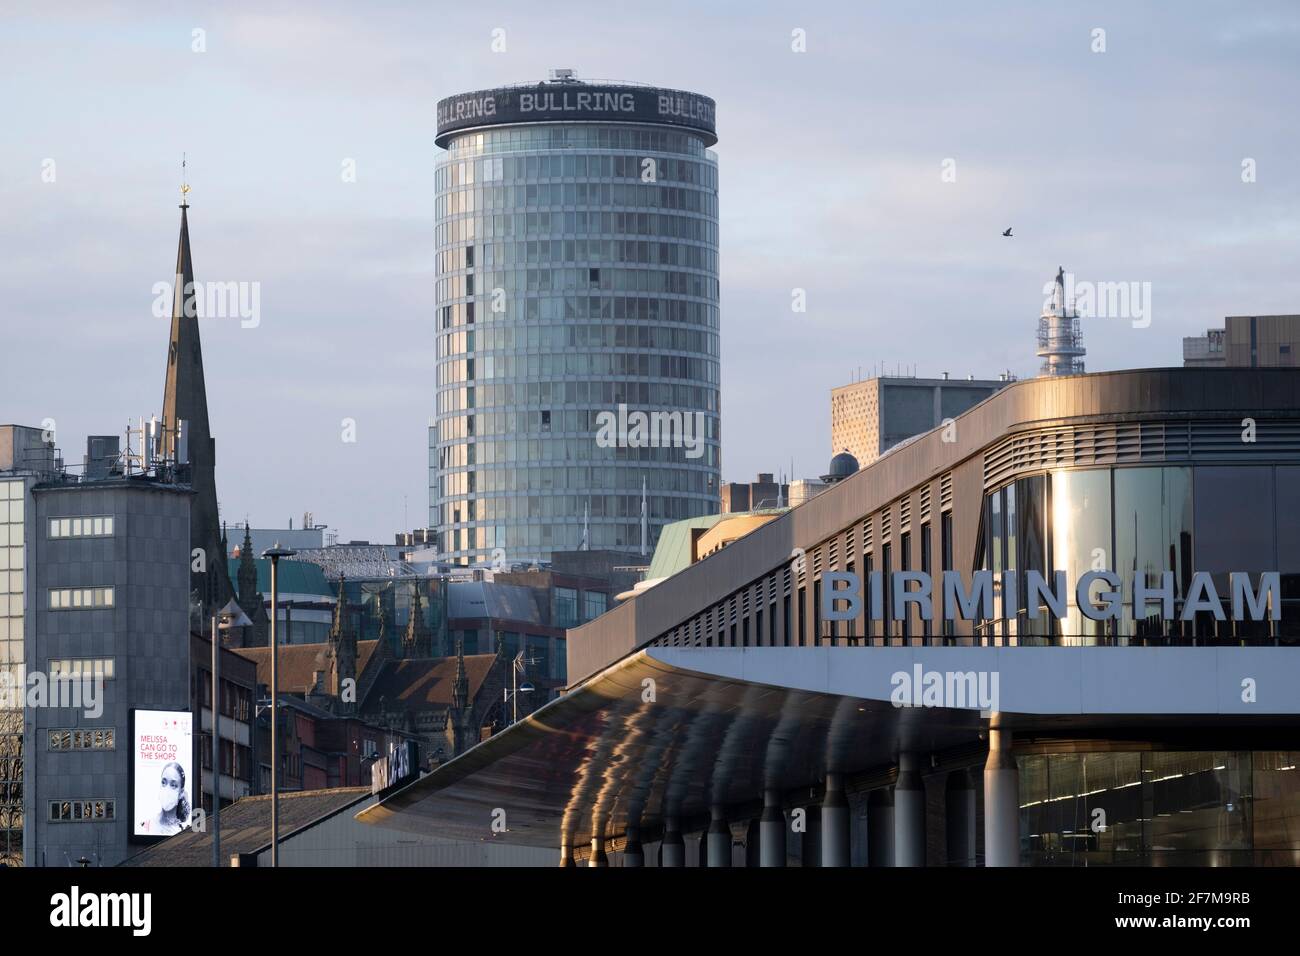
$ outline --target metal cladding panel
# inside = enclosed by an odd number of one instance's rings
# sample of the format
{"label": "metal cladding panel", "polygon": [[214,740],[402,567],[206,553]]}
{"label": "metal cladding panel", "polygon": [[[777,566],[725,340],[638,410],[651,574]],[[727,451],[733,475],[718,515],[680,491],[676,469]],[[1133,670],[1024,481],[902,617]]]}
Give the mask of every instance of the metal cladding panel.
{"label": "metal cladding panel", "polygon": [[1168,439],[1184,440],[1195,423],[1217,421],[1240,428],[1241,418],[1296,418],[1300,411],[1300,369],[1211,368],[1136,370],[1015,381],[956,419],[955,441],[945,442],[940,427],[893,451],[809,501],[633,599],[634,610],[625,605],[569,633],[569,674],[575,683],[610,664],[735,591],[787,562],[795,546],[808,550],[934,476],[955,469],[954,489],[957,551],[975,546],[966,522],[978,519],[960,504],[977,496],[968,482],[982,482],[983,453],[1001,440],[1019,432],[1067,425],[1076,430],[1123,423],[1164,423]]}
{"label": "metal cladding panel", "polygon": [[456,134],[495,126],[562,122],[633,123],[677,127],[698,134],[708,147],[716,143],[716,105],[713,99],[700,94],[663,88],[577,82],[548,82],[530,86],[502,88],[459,94],[442,99],[437,103],[437,146],[446,147]]}
{"label": "metal cladding panel", "polygon": [[[466,842],[486,839],[493,807],[509,807],[509,831],[499,842],[529,846],[583,846],[595,832],[610,838],[624,833],[630,820],[640,824],[643,840],[653,841],[666,813],[678,816],[686,833],[705,826],[712,803],[731,807],[733,820],[751,819],[763,788],[810,792],[830,770],[850,776],[874,775],[882,786],[899,752],[948,753],[979,749],[978,734],[985,725],[978,699],[946,707],[896,707],[891,700],[896,671],[999,671],[1001,724],[1026,742],[1045,734],[1073,740],[1119,733],[1125,740],[1179,733],[1200,748],[1247,730],[1264,746],[1294,738],[1300,704],[1300,661],[1286,648],[878,648],[867,654],[852,648],[652,648],[630,655],[576,689],[357,815],[358,822]],[[1272,702],[1254,714],[1239,699],[1241,675],[1257,673]],[[656,701],[642,698],[646,679],[655,681]]]}

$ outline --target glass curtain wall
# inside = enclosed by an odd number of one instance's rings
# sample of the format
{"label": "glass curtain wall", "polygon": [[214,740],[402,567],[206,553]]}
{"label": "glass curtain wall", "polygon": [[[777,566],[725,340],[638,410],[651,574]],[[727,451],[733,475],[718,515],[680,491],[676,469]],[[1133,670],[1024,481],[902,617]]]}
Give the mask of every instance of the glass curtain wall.
{"label": "glass curtain wall", "polygon": [[1150,751],[1032,755],[1018,757],[1020,777],[1022,864],[1042,866],[1153,865],[1177,866],[1300,865],[1300,779],[1295,752],[1277,751],[1180,752]]}
{"label": "glass curtain wall", "polygon": [[[995,574],[994,616],[975,625],[977,643],[1197,645],[1300,642],[1300,467],[1169,466],[1165,467],[1064,470],[1020,479],[985,495],[974,567]],[[1278,570],[1281,621],[1232,621],[1230,572],[1249,572],[1251,588],[1258,589],[1261,571]],[[1081,613],[1074,587],[1082,575],[1093,570],[1110,570],[1121,579],[1122,606],[1118,619],[1095,621]],[[1067,615],[1054,621],[1045,603],[1028,606],[1024,574],[1035,569],[1051,584],[1055,570],[1066,572]],[[1183,622],[1184,608],[1195,571],[1209,572],[1226,620],[1206,610]],[[1165,615],[1158,599],[1135,607],[1134,584],[1141,581],[1150,590],[1160,590],[1167,574],[1172,582],[1173,616]],[[1001,571],[1019,571],[1015,595],[1003,593]],[[1093,604],[1100,607],[1107,585],[1099,580],[1090,589]]]}

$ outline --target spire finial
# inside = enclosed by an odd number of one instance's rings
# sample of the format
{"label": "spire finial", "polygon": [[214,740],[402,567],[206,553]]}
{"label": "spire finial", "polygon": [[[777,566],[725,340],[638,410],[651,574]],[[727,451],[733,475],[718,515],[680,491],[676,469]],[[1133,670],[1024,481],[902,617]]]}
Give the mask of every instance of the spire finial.
{"label": "spire finial", "polygon": [[182,183],[180,188],[182,200],[181,208],[188,208],[187,195],[190,190],[187,180],[186,170],[187,164],[186,155],[183,151],[182,166]]}

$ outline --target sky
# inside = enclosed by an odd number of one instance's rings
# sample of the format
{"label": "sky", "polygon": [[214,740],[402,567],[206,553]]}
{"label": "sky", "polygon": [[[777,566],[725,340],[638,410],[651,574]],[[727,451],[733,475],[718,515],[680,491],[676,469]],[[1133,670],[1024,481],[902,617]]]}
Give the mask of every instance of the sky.
{"label": "sky", "polygon": [[[66,460],[80,463],[87,434],[123,433],[129,420],[161,412],[169,320],[154,315],[155,283],[169,280],[175,263],[182,154],[186,155],[192,248],[198,281],[257,283],[259,320],[210,319],[201,324],[222,517],[257,527],[299,526],[305,511],[347,539],[382,541],[428,520],[427,424],[434,408],[434,105],[451,93],[546,78],[550,69],[699,91],[717,100],[720,223],[723,481],[750,481],[759,470],[817,476],[831,457],[829,389],[875,372],[1032,377],[1043,288],[1061,265],[1080,282],[1132,283],[1145,315],[1084,316],[1087,370],[1181,365],[1181,338],[1222,324],[1223,316],[1300,312],[1300,128],[1300,6],[1293,3],[760,3],[275,3],[0,3],[0,422],[39,425],[50,419]],[[794,289],[803,290],[807,310],[793,311]]]}

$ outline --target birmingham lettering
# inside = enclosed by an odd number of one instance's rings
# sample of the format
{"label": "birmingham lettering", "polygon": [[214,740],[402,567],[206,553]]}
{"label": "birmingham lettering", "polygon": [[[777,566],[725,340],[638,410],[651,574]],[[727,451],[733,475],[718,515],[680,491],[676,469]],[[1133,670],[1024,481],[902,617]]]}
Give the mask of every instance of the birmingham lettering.
{"label": "birmingham lettering", "polygon": [[[1081,575],[1070,592],[1065,571],[1054,572],[1050,585],[1041,572],[1008,570],[999,573],[1007,618],[1015,618],[1022,577],[1026,607],[1046,607],[1055,619],[1067,618],[1071,594],[1078,611],[1086,618],[1097,621],[1118,619],[1126,604],[1134,608],[1134,616],[1143,616],[1148,604],[1159,603],[1163,619],[1175,618],[1175,585],[1173,572],[1163,572],[1159,587],[1147,586],[1143,575],[1134,581],[1126,603],[1122,578],[1110,570],[1091,570]],[[984,570],[973,572],[969,589],[965,587],[961,572],[951,570],[942,572],[943,619],[972,621],[994,619],[995,571]],[[1259,588],[1252,588],[1248,571],[1229,573],[1231,620],[1281,620],[1279,571],[1259,573]],[[829,571],[824,573],[819,613],[824,621],[852,621],[863,615],[864,596],[861,577],[853,572]],[[908,605],[916,605],[922,622],[934,620],[932,577],[923,571],[898,571],[890,574],[890,619],[900,621],[908,618]],[[1193,573],[1179,619],[1189,622],[1199,612],[1211,613],[1218,622],[1228,619],[1210,573],[1201,571]],[[872,571],[868,573],[869,620],[884,620],[884,572]],[[1107,587],[1093,595],[1093,588],[1099,584]]]}

